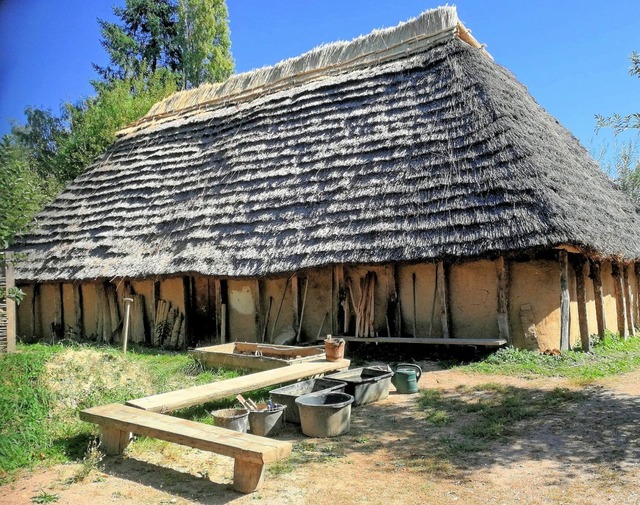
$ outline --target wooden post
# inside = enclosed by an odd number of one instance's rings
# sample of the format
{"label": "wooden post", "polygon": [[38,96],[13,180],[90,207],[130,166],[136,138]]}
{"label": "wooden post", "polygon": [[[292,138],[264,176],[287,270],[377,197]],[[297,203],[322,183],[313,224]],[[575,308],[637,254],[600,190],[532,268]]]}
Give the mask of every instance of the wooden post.
{"label": "wooden post", "polygon": [[635,307],[636,313],[635,321],[640,321],[640,262],[634,262],[634,269],[636,285],[636,295],[635,302],[636,300]]}
{"label": "wooden post", "polygon": [[584,274],[585,258],[581,255],[574,255],[572,263],[576,278],[576,287],[578,311],[580,336],[582,350],[587,352],[591,351],[591,345],[588,324],[586,302],[585,278]]}
{"label": "wooden post", "polygon": [[445,262],[441,261],[437,264],[436,271],[441,314],[441,322],[443,338],[452,338],[450,327],[450,316],[448,288],[448,272],[445,271],[446,267]]}
{"label": "wooden post", "polygon": [[215,318],[215,323],[216,337],[217,341],[221,344],[226,343],[222,338],[222,312],[221,308],[222,300],[221,285],[221,281],[218,277],[213,280],[213,298]]}
{"label": "wooden post", "polygon": [[64,334],[63,313],[63,308],[62,283],[53,284],[53,296],[54,318],[52,332],[52,341],[63,339]]}
{"label": "wooden post", "polygon": [[342,335],[344,330],[345,323],[348,313],[348,300],[346,294],[346,290],[344,282],[344,266],[340,264],[334,266],[333,271],[332,296],[331,321],[331,333],[334,335]]}
{"label": "wooden post", "polygon": [[[5,299],[6,315],[5,313],[6,320],[5,337],[4,348],[5,349],[0,349],[0,353],[4,350],[7,352],[15,352],[16,348],[16,305],[15,301],[6,297]],[[4,281],[7,295],[11,288],[15,288],[15,278],[12,252],[6,252],[4,259]]]}
{"label": "wooden post", "polygon": [[81,288],[81,284],[77,282],[73,284],[73,292],[75,315],[75,321],[76,329],[75,327],[76,334],[79,340],[83,340],[85,333],[84,329],[83,312],[83,302]]}
{"label": "wooden post", "polygon": [[128,341],[130,321],[130,309],[133,299],[128,297],[123,299],[125,308],[123,336],[122,337],[123,353],[126,354]]}
{"label": "wooden post", "polygon": [[624,263],[623,268],[623,277],[624,293],[626,300],[626,315],[628,326],[628,331],[631,336],[635,336],[634,314],[633,305],[633,298],[630,284],[629,279],[629,265]]}
{"label": "wooden post", "polygon": [[234,470],[233,487],[235,491],[242,493],[250,493],[256,491],[261,485],[264,479],[264,464],[256,461],[246,460],[236,457],[234,463]]}
{"label": "wooden post", "polygon": [[497,276],[498,292],[497,317],[499,333],[500,338],[506,340],[509,347],[513,344],[510,331],[509,322],[509,264],[502,255],[497,261]]}
{"label": "wooden post", "polygon": [[559,254],[560,280],[561,299],[560,300],[560,316],[561,320],[560,351],[567,350],[570,348],[570,299],[569,292],[568,269],[568,252],[560,249]]}
{"label": "wooden post", "polygon": [[253,289],[254,321],[256,342],[265,342],[262,339],[264,324],[266,324],[266,315],[263,319],[262,310],[262,301],[263,297],[262,286],[262,282],[258,279],[253,280]]}
{"label": "wooden post", "polygon": [[399,294],[400,290],[399,281],[399,267],[397,263],[393,265],[394,292],[396,303],[395,302],[394,321],[394,336],[398,338],[402,337],[402,311],[400,298]]}
{"label": "wooden post", "polygon": [[101,427],[100,444],[101,449],[108,455],[119,455],[123,453],[130,441],[131,437],[131,433],[114,428]]}
{"label": "wooden post", "polygon": [[624,295],[623,277],[622,270],[619,263],[616,261],[612,261],[612,274],[614,281],[614,290],[616,301],[616,307],[618,330],[620,336],[624,341],[629,334],[628,330],[626,312],[626,301]]}
{"label": "wooden post", "polygon": [[292,324],[294,331],[298,331],[299,326],[300,322],[299,317],[300,316],[299,309],[299,279],[296,273],[291,279],[291,287],[292,309]]}
{"label": "wooden post", "polygon": [[595,302],[598,335],[601,340],[605,339],[606,320],[605,317],[603,293],[601,275],[601,263],[597,260],[590,260],[590,277],[593,282]]}

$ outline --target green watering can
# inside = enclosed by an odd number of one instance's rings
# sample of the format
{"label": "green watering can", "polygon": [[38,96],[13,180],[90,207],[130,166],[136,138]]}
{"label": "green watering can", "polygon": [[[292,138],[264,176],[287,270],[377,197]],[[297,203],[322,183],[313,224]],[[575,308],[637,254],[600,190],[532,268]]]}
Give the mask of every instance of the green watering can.
{"label": "green watering can", "polygon": [[397,366],[394,374],[392,378],[392,382],[399,394],[408,394],[417,393],[419,389],[418,386],[418,382],[422,374],[422,370],[418,365],[406,363],[399,363]]}

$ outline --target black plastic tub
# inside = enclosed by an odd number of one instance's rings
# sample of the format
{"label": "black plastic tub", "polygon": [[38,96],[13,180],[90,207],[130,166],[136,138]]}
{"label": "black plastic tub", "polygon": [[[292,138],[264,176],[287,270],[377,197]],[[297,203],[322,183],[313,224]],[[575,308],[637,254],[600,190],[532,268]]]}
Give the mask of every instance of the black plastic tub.
{"label": "black plastic tub", "polygon": [[343,381],[322,378],[303,381],[270,391],[270,397],[273,402],[286,406],[285,413],[285,421],[290,423],[301,424],[299,410],[295,402],[296,398],[307,394],[314,393],[343,392],[347,383]]}
{"label": "black plastic tub", "polygon": [[295,401],[296,405],[299,409],[300,415],[302,433],[310,437],[334,437],[346,434],[350,429],[350,424],[351,406],[354,400],[352,396],[344,393],[328,392],[330,393],[314,393],[298,397]]}
{"label": "black plastic tub", "polygon": [[387,398],[389,393],[389,389],[393,372],[372,367],[362,367],[348,370],[329,375],[327,379],[339,380],[346,382],[345,393],[352,395],[354,399],[353,407],[363,405]]}

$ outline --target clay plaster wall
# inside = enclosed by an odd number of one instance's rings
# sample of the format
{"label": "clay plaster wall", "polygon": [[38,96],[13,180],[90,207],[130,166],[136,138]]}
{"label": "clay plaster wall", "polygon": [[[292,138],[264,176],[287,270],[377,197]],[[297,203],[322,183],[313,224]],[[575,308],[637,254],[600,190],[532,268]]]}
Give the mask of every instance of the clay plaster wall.
{"label": "clay plaster wall", "polygon": [[499,332],[497,318],[498,303],[497,270],[496,262],[483,260],[479,261],[451,265],[449,283],[451,319],[451,336],[458,338],[497,338]]}
{"label": "clay plaster wall", "polygon": [[17,285],[25,294],[23,301],[17,306],[16,315],[17,319],[16,332],[18,338],[30,338],[37,335],[34,325],[36,320],[33,316],[34,295],[35,291],[34,285]]}
{"label": "clay plaster wall", "polygon": [[[264,295],[261,298],[261,312],[266,316],[268,312],[266,342],[272,342],[285,331],[290,334],[295,330],[293,327],[293,311],[291,289],[291,284],[288,280],[288,277],[279,277],[277,278],[267,278],[262,281],[262,291]],[[269,312],[269,302],[270,298],[272,299],[271,305],[271,309]]]}
{"label": "clay plaster wall", "polygon": [[160,281],[160,299],[171,302],[172,306],[176,307],[183,313],[185,313],[185,303],[184,282],[182,277],[175,277],[171,278],[165,278]]}
{"label": "clay plaster wall", "polygon": [[[558,349],[560,345],[560,288],[558,263],[550,260],[534,260],[536,261],[519,262],[515,261],[510,263],[510,292],[509,301],[510,311],[509,318],[513,341],[515,346],[520,348],[547,349]],[[533,319],[537,341],[525,338],[526,327],[522,320],[522,312],[528,313],[525,306],[529,306]]]}
{"label": "clay plaster wall", "polygon": [[399,300],[401,305],[402,323],[402,336],[413,336],[413,324],[414,320],[413,307],[413,281],[412,274],[416,273],[416,317],[417,337],[428,337],[432,318],[432,309],[433,307],[433,325],[430,337],[442,337],[442,327],[440,319],[440,305],[436,295],[436,303],[433,305],[435,284],[436,264],[416,264],[414,265],[401,265],[398,269]]}
{"label": "clay plaster wall", "polygon": [[256,323],[256,304],[258,301],[258,286],[256,280],[237,280],[229,279],[227,282],[227,292],[228,305],[227,309],[228,325],[228,340],[235,341],[258,342],[258,337]]}

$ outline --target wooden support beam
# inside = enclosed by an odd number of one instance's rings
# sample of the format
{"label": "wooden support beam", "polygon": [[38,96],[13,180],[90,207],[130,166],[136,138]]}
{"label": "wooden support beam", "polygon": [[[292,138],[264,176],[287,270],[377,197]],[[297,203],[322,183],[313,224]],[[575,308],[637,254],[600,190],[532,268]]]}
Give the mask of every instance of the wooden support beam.
{"label": "wooden support beam", "polygon": [[636,312],[635,313],[635,321],[640,321],[640,262],[634,262],[634,269],[636,285],[636,289],[635,308]]}
{"label": "wooden support beam", "polygon": [[54,317],[52,331],[52,339],[59,340],[64,337],[63,299],[62,288],[62,283],[53,284],[53,299]]}
{"label": "wooden support beam", "polygon": [[440,304],[440,313],[443,338],[452,338],[452,334],[450,320],[449,291],[448,280],[448,269],[446,264],[442,261],[437,263],[436,272],[438,287],[438,292]]}
{"label": "wooden support beam", "polygon": [[574,255],[572,258],[572,265],[575,271],[577,300],[578,310],[579,326],[582,350],[589,352],[591,348],[590,334],[589,334],[586,302],[585,276],[584,269],[586,262],[584,256],[580,255]]}
{"label": "wooden support beam", "polygon": [[618,262],[614,261],[612,263],[612,274],[614,281],[614,291],[616,302],[616,310],[619,336],[624,340],[628,337],[629,333],[628,328],[627,313],[626,302],[624,294],[625,290],[624,287],[622,267]]}
{"label": "wooden support beam", "polygon": [[344,335],[345,321],[348,323],[349,312],[350,313],[344,278],[344,265],[340,264],[334,266],[333,270],[332,287],[331,324],[331,330],[333,335]]}
{"label": "wooden support beam", "polygon": [[[15,352],[16,348],[16,335],[17,331],[16,316],[17,314],[15,301],[7,297],[5,298],[6,308],[6,337],[5,348],[6,352]],[[5,252],[5,270],[4,274],[5,280],[5,285],[7,292],[11,289],[15,287],[15,273],[13,261],[13,252]]]}
{"label": "wooden support beam", "polygon": [[560,274],[560,289],[561,293],[560,306],[560,326],[561,324],[560,347],[561,351],[570,349],[570,300],[568,274],[568,253],[563,250],[558,251]]}
{"label": "wooden support beam", "polygon": [[297,332],[299,328],[300,322],[299,297],[299,279],[297,273],[291,277],[291,288],[292,310],[292,325],[293,329]]}
{"label": "wooden support beam", "polygon": [[256,342],[263,342],[262,337],[266,322],[266,314],[263,316],[262,307],[262,299],[264,298],[262,282],[258,279],[255,279],[252,284],[251,290],[253,293],[253,302],[254,318]]}
{"label": "wooden support beam", "polygon": [[214,278],[210,283],[211,288],[211,282],[213,283],[213,298],[212,296],[213,304],[213,308],[215,315],[215,326],[216,340],[220,343],[226,343],[222,339],[222,314],[221,307],[222,301],[221,284],[221,280],[218,278]]}
{"label": "wooden support beam", "polygon": [[498,294],[497,317],[500,339],[504,339],[512,346],[511,334],[509,324],[509,287],[510,283],[509,272],[509,264],[502,255],[497,261],[497,274]]}
{"label": "wooden support beam", "polygon": [[393,316],[394,322],[393,336],[399,339],[402,335],[402,310],[400,298],[400,288],[399,281],[400,277],[399,272],[399,265],[396,263],[394,263],[393,268],[393,285],[395,301],[394,308],[394,312]]}
{"label": "wooden support beam", "polygon": [[83,320],[83,303],[81,287],[80,283],[77,282],[72,285],[73,292],[74,308],[75,312],[74,317],[75,327],[75,331],[78,339],[83,340],[85,335]]}
{"label": "wooden support beam", "polygon": [[605,320],[604,301],[601,274],[601,263],[597,260],[591,260],[590,263],[590,275],[589,275],[593,282],[595,303],[596,314],[598,335],[601,340],[605,340],[606,318]]}
{"label": "wooden support beam", "polygon": [[131,439],[131,433],[120,429],[103,426],[100,427],[100,448],[108,455],[113,455],[113,456],[122,454],[128,445]]}
{"label": "wooden support beam", "polygon": [[631,336],[635,336],[634,314],[633,305],[633,297],[631,288],[629,280],[629,265],[624,263],[623,268],[623,282],[624,292],[623,294],[626,299],[626,304],[625,302],[627,325],[628,331]]}

